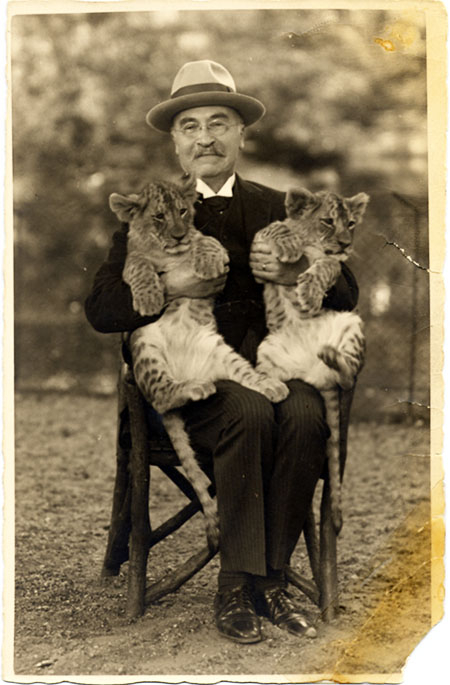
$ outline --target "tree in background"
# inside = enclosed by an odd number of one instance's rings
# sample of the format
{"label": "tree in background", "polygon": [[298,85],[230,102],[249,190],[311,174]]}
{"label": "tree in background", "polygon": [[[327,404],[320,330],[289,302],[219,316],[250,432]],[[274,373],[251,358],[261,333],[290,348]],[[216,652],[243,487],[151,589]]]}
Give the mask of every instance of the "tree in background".
{"label": "tree in background", "polygon": [[[423,182],[425,139],[425,92],[424,37],[419,15],[403,23],[386,13],[367,11],[256,11],[188,11],[61,14],[18,16],[13,19],[12,65],[13,75],[14,186],[20,271],[17,290],[19,308],[62,313],[69,303],[81,300],[86,280],[104,252],[114,221],[107,206],[107,195],[114,190],[137,188],[145,178],[176,175],[177,166],[165,137],[149,129],[143,120],[146,112],[154,103],[166,98],[175,71],[183,62],[207,56],[225,64],[232,72],[241,91],[254,94],[266,104],[268,112],[260,124],[249,129],[245,166],[269,169],[271,182],[279,187],[286,176],[297,176],[312,185],[339,185],[349,192],[365,183],[410,191]],[[51,283],[50,289],[41,304],[35,298]],[[377,39],[391,42],[392,50],[378,43]]]}
{"label": "tree in background", "polygon": [[118,12],[14,16],[12,24],[12,71],[14,183],[14,224],[16,240],[15,296],[17,319],[61,321],[61,317],[82,318],[82,304],[117,222],[108,208],[107,196],[114,191],[126,192],[140,188],[147,178],[176,177],[179,171],[168,137],[148,128],[144,114],[157,102],[166,98],[176,71],[185,61],[208,58],[223,63],[235,77],[238,89],[264,101],[268,114],[249,130],[241,168],[245,176],[284,190],[293,184],[335,189],[348,195],[363,189],[371,195],[370,213],[358,239],[355,270],[364,276],[363,314],[373,317],[381,335],[384,315],[400,320],[391,303],[381,316],[380,298],[401,274],[403,257],[393,248],[385,249],[374,269],[374,245],[380,254],[383,236],[397,239],[420,261],[427,263],[427,222],[395,221],[396,212],[404,216],[405,205],[398,205],[394,192],[423,208],[426,195],[426,76],[424,20],[420,12],[292,10],[174,11],[157,12]]}

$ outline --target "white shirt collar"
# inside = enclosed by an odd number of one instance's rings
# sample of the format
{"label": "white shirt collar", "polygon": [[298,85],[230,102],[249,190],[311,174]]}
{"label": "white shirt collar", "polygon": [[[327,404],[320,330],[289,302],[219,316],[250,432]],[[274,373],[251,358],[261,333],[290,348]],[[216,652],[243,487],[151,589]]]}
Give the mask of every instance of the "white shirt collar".
{"label": "white shirt collar", "polygon": [[222,186],[216,194],[201,178],[197,178],[196,185],[196,191],[202,194],[204,199],[217,196],[228,197],[232,197],[233,193],[233,188],[235,181],[236,175],[233,173]]}

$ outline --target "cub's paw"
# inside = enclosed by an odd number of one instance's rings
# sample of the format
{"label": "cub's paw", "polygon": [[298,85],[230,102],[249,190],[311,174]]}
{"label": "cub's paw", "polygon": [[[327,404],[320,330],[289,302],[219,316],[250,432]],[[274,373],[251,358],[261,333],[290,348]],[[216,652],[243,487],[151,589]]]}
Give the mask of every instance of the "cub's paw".
{"label": "cub's paw", "polygon": [[280,262],[285,263],[292,263],[298,261],[303,254],[303,244],[300,237],[294,234],[288,234],[278,237],[274,243],[274,247],[275,253]]}
{"label": "cub's paw", "polygon": [[195,382],[190,382],[185,386],[184,391],[188,399],[194,401],[198,401],[206,398],[212,395],[216,392],[216,385],[212,382],[197,382],[193,381]]}
{"label": "cub's paw", "polygon": [[318,354],[319,359],[330,368],[336,371],[340,372],[340,354],[337,349],[329,345],[324,345]]}
{"label": "cub's paw", "polygon": [[143,289],[133,293],[133,308],[142,316],[151,316],[160,312],[164,305],[164,296],[162,290],[158,289]]}
{"label": "cub's paw", "polygon": [[324,294],[323,290],[314,275],[304,272],[306,273],[301,274],[297,280],[296,292],[299,308],[301,313],[313,316],[321,310]]}
{"label": "cub's paw", "polygon": [[352,359],[353,363],[349,363],[348,357],[344,355],[335,348],[329,345],[324,345],[318,354],[319,359],[331,369],[336,372],[335,382],[344,390],[350,390],[354,385],[356,377],[362,365],[356,365]]}
{"label": "cub's paw", "polygon": [[261,391],[271,402],[275,403],[283,401],[289,394],[289,389],[287,385],[281,381],[274,379],[267,379],[264,383]]}
{"label": "cub's paw", "polygon": [[207,237],[196,246],[193,257],[193,267],[196,274],[201,278],[207,280],[216,278],[226,272],[229,261],[229,257],[226,251],[212,239],[210,244]]}

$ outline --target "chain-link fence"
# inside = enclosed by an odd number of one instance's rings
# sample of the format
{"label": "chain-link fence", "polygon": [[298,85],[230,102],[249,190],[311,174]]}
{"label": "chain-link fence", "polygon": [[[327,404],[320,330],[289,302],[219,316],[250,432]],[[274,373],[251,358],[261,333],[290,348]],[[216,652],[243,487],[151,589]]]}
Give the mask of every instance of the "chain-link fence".
{"label": "chain-link fence", "polygon": [[360,288],[359,310],[364,319],[367,342],[367,357],[365,366],[360,375],[354,406],[354,414],[361,418],[384,416],[393,420],[407,417],[426,416],[429,403],[429,291],[427,205],[425,197],[410,197],[392,192],[375,194],[371,199],[371,209],[355,240],[356,253],[350,264],[358,280]]}

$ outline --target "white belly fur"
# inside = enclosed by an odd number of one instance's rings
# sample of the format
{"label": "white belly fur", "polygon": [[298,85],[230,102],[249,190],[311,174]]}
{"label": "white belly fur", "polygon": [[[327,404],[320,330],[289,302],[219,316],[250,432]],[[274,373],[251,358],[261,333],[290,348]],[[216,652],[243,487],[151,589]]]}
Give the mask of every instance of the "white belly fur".
{"label": "white belly fur", "polygon": [[[199,379],[203,381],[216,380],[221,376],[221,361],[219,337],[213,324],[207,325],[200,325],[191,318],[187,308],[182,308],[174,314],[165,314],[156,322],[143,327],[139,331],[140,342],[157,346],[163,355],[167,372],[176,381],[195,380]],[[153,356],[149,347],[149,356]]]}
{"label": "white belly fur", "polygon": [[343,330],[350,325],[361,325],[360,317],[352,312],[338,312],[327,310],[322,314],[313,318],[298,319],[289,321],[279,330],[269,334],[261,344],[258,353],[267,357],[287,373],[283,376],[283,380],[298,378],[312,385],[320,390],[330,389],[336,386],[337,374],[319,359],[318,354],[324,345],[330,345],[339,349]]}

